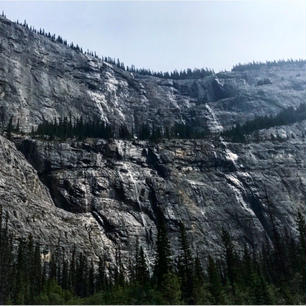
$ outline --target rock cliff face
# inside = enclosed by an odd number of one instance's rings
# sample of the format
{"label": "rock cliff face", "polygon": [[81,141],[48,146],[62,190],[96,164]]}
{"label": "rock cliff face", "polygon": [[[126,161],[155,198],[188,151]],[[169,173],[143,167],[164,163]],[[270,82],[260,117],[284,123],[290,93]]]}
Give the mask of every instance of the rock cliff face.
{"label": "rock cliff face", "polygon": [[69,116],[89,118],[96,117],[114,124],[125,123],[130,129],[136,124],[143,122],[160,124],[164,126],[171,125],[175,122],[186,122],[201,126],[207,126],[213,131],[218,131],[238,121],[243,121],[256,115],[275,113],[288,106],[296,106],[306,100],[306,76],[304,72],[306,68],[306,62],[295,63],[279,66],[265,66],[256,70],[245,70],[219,73],[197,80],[180,80],[162,79],[130,73],[88,55],[81,54],[62,44],[54,42],[43,36],[32,32],[0,16],[0,119],[6,123],[13,113],[15,122],[19,119],[22,130],[28,131],[44,119],[49,120],[60,117]]}
{"label": "rock cliff face", "polygon": [[[153,254],[156,231],[156,210],[161,209],[169,226],[172,245],[176,250],[178,242],[178,225],[181,220],[185,224],[194,248],[203,256],[209,252],[219,252],[218,241],[222,226],[229,229],[240,243],[248,243],[253,246],[259,246],[265,237],[271,234],[270,212],[278,223],[294,231],[294,219],[298,210],[302,209],[305,202],[305,148],[300,131],[305,130],[306,124],[303,122],[286,129],[282,128],[272,131],[277,134],[287,133],[288,139],[284,141],[263,140],[257,143],[253,142],[244,145],[228,143],[221,141],[209,142],[202,140],[172,140],[154,144],[145,142],[116,140],[112,141],[90,140],[83,142],[69,141],[62,143],[29,139],[17,141],[19,149],[37,170],[39,179],[47,186],[54,201],[53,210],[63,213],[67,210],[76,219],[81,217],[85,223],[95,224],[94,231],[91,236],[101,251],[106,245],[113,248],[118,244],[123,251],[129,251],[138,237],[145,248],[149,257]],[[86,226],[80,224],[78,232],[86,234]]]}
{"label": "rock cliff face", "polygon": [[[270,213],[274,216],[277,224],[286,226],[291,232],[295,232],[294,219],[305,203],[305,139],[306,121],[300,123],[261,131],[246,144],[227,143],[220,137],[204,140],[164,140],[158,143],[119,140],[45,141],[25,136],[14,137],[14,143],[0,136],[0,199],[3,207],[10,215],[10,227],[17,237],[30,234],[46,248],[56,247],[69,251],[74,245],[94,259],[105,253],[109,262],[113,262],[116,246],[126,255],[133,248],[137,236],[144,247],[148,260],[152,262],[156,232],[156,210],[162,210],[168,224],[173,250],[178,248],[178,222],[184,222],[193,248],[203,257],[209,252],[220,252],[219,238],[222,226],[229,229],[239,244],[247,243],[256,247],[271,234]],[[97,117],[113,124],[125,123],[130,128],[142,122],[170,125],[176,122],[186,122],[209,127],[211,131],[216,132],[259,114],[273,114],[286,107],[298,105],[306,99],[305,62],[266,66],[259,69],[218,73],[199,80],[169,80],[129,73],[92,57],[76,52],[61,44],[52,41],[0,16],[0,121],[4,127],[12,115],[19,120],[23,131],[28,132],[41,121],[70,115],[87,118]]]}
{"label": "rock cliff face", "polygon": [[23,238],[27,237],[31,234],[35,240],[42,245],[42,249],[47,250],[60,248],[61,251],[70,251],[75,243],[86,254],[94,255],[95,251],[104,246],[107,248],[107,244],[101,242],[104,238],[96,221],[89,213],[75,214],[57,208],[54,203],[47,188],[42,183],[39,178],[35,169],[29,164],[21,153],[16,149],[15,145],[0,135],[0,201],[3,210],[9,214],[9,224],[10,230],[16,238]]}

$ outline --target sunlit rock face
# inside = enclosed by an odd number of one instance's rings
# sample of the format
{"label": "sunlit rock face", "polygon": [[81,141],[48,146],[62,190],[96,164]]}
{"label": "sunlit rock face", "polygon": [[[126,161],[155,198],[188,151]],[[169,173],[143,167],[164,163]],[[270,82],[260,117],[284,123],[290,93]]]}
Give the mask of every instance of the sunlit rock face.
{"label": "sunlit rock face", "polygon": [[96,254],[100,254],[105,250],[110,248],[110,251],[105,251],[110,256],[112,256],[113,245],[109,245],[95,220],[90,213],[85,213],[75,214],[56,207],[48,189],[41,181],[36,171],[16,148],[14,144],[0,136],[0,198],[4,217],[8,213],[9,218],[8,223],[9,229],[15,239],[25,238],[31,235],[37,243],[41,245],[42,251],[52,250],[58,250],[64,254],[69,254],[75,245],[85,254],[97,259]]}
{"label": "sunlit rock face", "polygon": [[241,69],[240,71],[222,72],[199,79],[173,80],[135,74],[128,72],[88,55],[81,54],[62,44],[54,42],[43,36],[32,32],[0,16],[0,116],[7,123],[10,117],[14,114],[14,121],[20,120],[21,129],[28,131],[42,121],[66,116],[81,117],[85,119],[96,117],[116,125],[124,123],[130,128],[143,122],[166,126],[172,125],[176,122],[182,122],[204,127],[208,126],[211,131],[219,131],[237,121],[243,121],[256,115],[270,114],[275,113],[288,106],[296,106],[306,99],[305,73],[306,63],[290,63],[280,66],[264,66],[259,69]]}
{"label": "sunlit rock face", "polygon": [[[204,257],[207,252],[220,252],[220,233],[223,227],[233,233],[237,242],[257,247],[271,234],[271,225],[270,214],[273,214],[276,224],[285,226],[295,234],[295,218],[298,210],[303,208],[305,201],[305,145],[301,132],[306,126],[304,122],[287,128],[288,138],[284,140],[263,140],[242,145],[220,141],[212,142],[201,140],[169,140],[156,144],[140,141],[115,141],[89,140],[84,142],[70,141],[62,143],[41,141],[29,139],[18,141],[18,148],[38,171],[38,177],[49,190],[55,206],[72,214],[90,220],[94,219],[104,238],[100,247],[107,241],[109,245],[120,245],[121,250],[130,250],[138,237],[145,248],[149,258],[152,258],[156,233],[156,216],[159,209],[163,212],[169,228],[173,249],[177,251],[179,222],[185,223],[193,248]],[[284,128],[279,128],[272,133],[283,133]],[[79,231],[85,230],[81,225]]]}
{"label": "sunlit rock face", "polygon": [[[143,246],[149,262],[153,262],[156,234],[156,215],[161,210],[168,225],[171,244],[176,256],[178,251],[178,230],[180,222],[184,222],[192,248],[204,259],[207,253],[220,253],[220,234],[222,227],[230,231],[238,244],[260,247],[262,242],[271,235],[271,214],[277,225],[284,226],[295,235],[295,216],[305,205],[305,143],[306,121],[296,124],[263,130],[250,136],[246,144],[227,143],[219,136],[204,140],[164,140],[159,142],[88,139],[81,141],[43,141],[26,135],[10,141],[0,136],[0,203],[9,215],[9,226],[17,237],[32,235],[45,248],[56,247],[69,252],[74,246],[95,260],[104,253],[108,262],[114,262],[115,249],[119,247],[125,259],[133,248],[137,237]],[[243,69],[215,74],[199,79],[174,80],[134,74],[56,43],[0,16],[0,128],[5,127],[12,116],[15,123],[19,119],[21,130],[28,133],[42,121],[65,116],[81,117],[85,119],[98,118],[114,125],[125,123],[129,129],[144,122],[157,125],[170,126],[176,122],[192,124],[199,127],[208,127],[212,133],[217,133],[237,122],[241,123],[257,115],[274,114],[289,106],[296,106],[305,101],[306,95],[305,62],[281,65],[263,66],[259,69]]]}

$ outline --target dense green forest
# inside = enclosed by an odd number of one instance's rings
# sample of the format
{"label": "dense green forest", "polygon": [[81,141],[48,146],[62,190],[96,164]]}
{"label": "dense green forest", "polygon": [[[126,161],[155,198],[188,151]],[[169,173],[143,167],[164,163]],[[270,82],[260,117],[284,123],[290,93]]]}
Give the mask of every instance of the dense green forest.
{"label": "dense green forest", "polygon": [[32,238],[16,240],[11,234],[8,227],[9,217],[0,210],[0,236],[0,304],[168,304],[305,304],[305,241],[306,233],[304,216],[298,214],[296,227],[298,232],[298,237],[294,238],[286,231],[277,230],[272,217],[271,220],[271,236],[259,251],[246,245],[242,251],[237,249],[229,233],[222,228],[220,235],[220,243],[223,247],[223,252],[218,256],[208,256],[205,266],[197,255],[192,254],[184,224],[180,224],[180,246],[178,259],[173,258],[165,221],[159,216],[157,224],[156,252],[154,266],[149,269],[144,250],[137,240],[133,252],[131,250],[129,264],[123,265],[120,248],[116,250],[116,265],[112,267],[106,264],[105,258],[101,257],[97,266],[74,248],[71,254],[64,254],[60,249],[52,248],[49,260],[42,260],[42,249]]}

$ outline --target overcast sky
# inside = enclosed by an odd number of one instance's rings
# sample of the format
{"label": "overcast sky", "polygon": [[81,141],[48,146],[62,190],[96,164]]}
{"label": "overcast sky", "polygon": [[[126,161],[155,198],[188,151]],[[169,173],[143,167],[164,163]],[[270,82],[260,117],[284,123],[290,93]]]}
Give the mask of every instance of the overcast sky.
{"label": "overcast sky", "polygon": [[100,55],[120,58],[125,64],[165,71],[169,70],[199,67],[207,67],[217,70],[230,69],[233,65],[240,62],[261,61],[294,58],[292,59],[305,58],[306,50],[306,0],[271,0],[209,1],[99,1],[6,1],[0,0],[0,10],[4,10],[9,19],[22,21],[26,19],[28,23],[38,29],[43,28],[49,32],[59,34],[64,38],[79,44],[84,49],[90,49]]}

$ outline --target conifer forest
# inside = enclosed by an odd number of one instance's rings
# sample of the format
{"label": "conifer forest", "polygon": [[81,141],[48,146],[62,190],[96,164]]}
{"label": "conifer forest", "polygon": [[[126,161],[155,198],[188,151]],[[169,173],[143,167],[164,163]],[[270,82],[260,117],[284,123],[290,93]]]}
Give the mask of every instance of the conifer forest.
{"label": "conifer forest", "polygon": [[305,304],[305,256],[306,230],[304,217],[300,213],[295,223],[298,234],[298,240],[294,239],[285,231],[278,231],[275,227],[271,215],[272,243],[267,241],[258,252],[246,246],[242,249],[237,249],[229,232],[223,229],[221,234],[222,253],[217,256],[207,256],[204,266],[198,256],[191,251],[184,225],[180,223],[180,247],[178,259],[173,260],[171,245],[167,235],[167,227],[162,217],[159,218],[155,260],[152,266],[148,267],[142,247],[135,241],[135,248],[129,253],[129,265],[123,266],[119,248],[116,254],[116,267],[106,266],[103,256],[97,264],[90,261],[74,247],[72,254],[66,254],[55,247],[45,255],[30,235],[27,239],[15,239],[10,233],[7,226],[8,217],[1,212],[0,253],[1,258],[0,275],[1,284],[0,291],[0,304],[37,304],[41,305],[58,304],[183,304],[248,304],[252,305],[287,304]]}

